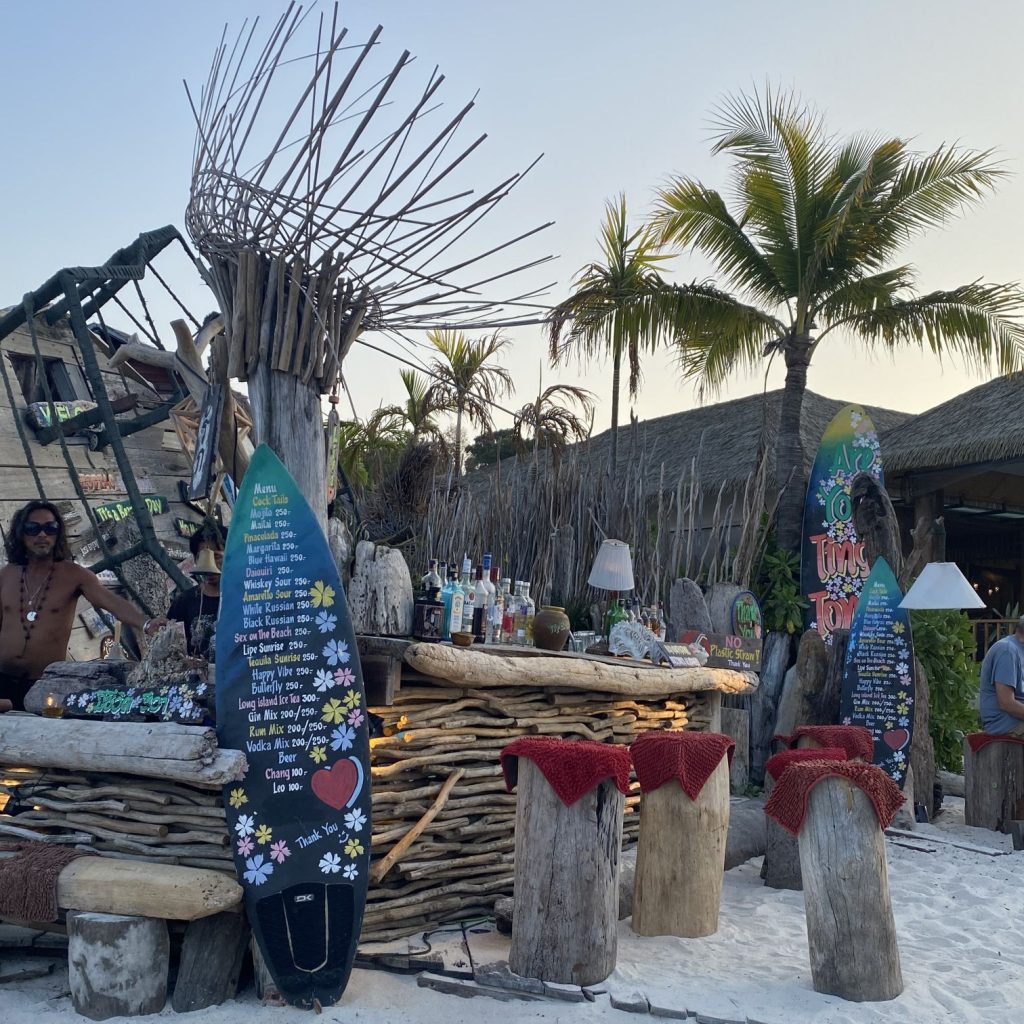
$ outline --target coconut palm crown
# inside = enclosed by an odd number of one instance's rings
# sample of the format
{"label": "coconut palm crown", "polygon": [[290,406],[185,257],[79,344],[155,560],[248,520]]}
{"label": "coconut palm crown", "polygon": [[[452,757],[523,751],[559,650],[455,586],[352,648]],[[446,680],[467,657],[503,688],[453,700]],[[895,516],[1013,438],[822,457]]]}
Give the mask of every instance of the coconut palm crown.
{"label": "coconut palm crown", "polygon": [[731,204],[717,191],[689,177],[676,177],[658,192],[651,228],[668,250],[691,250],[709,259],[717,269],[715,281],[675,287],[674,327],[683,376],[696,380],[702,393],[714,393],[733,371],[781,354],[786,370],[775,464],[776,482],[784,488],[776,531],[780,545],[795,552],[799,544],[806,472],[799,429],[808,368],[815,353],[828,335],[846,333],[884,352],[911,345],[963,359],[971,368],[1019,369],[1024,331],[1020,287],[974,281],[945,290],[919,293],[914,268],[899,262],[900,249],[922,232],[936,228],[989,194],[1005,172],[991,154],[944,144],[925,156],[911,151],[907,139],[859,136],[841,141],[827,131],[821,116],[794,95],[769,92],[729,98],[716,110],[713,152],[734,157]]}
{"label": "coconut palm crown", "polygon": [[641,353],[652,351],[672,336],[672,311],[660,308],[670,297],[656,266],[670,257],[659,253],[654,233],[647,226],[630,231],[624,194],[607,204],[600,239],[603,260],[589,264],[575,276],[573,293],[553,309],[548,324],[549,354],[554,366],[575,354],[581,359],[612,357],[611,434],[610,463],[613,473],[617,462],[620,381],[623,358],[629,361],[628,389],[630,398],[636,398],[642,378]]}
{"label": "coconut palm crown", "polygon": [[473,340],[467,339],[463,332],[451,330],[428,331],[427,338],[441,357],[432,359],[428,367],[432,380],[428,393],[428,399],[433,408],[452,410],[456,417],[454,448],[452,455],[453,475],[461,474],[463,424],[465,419],[486,430],[493,426],[492,409],[498,400],[512,392],[512,378],[507,370],[490,362],[509,342],[498,332]]}

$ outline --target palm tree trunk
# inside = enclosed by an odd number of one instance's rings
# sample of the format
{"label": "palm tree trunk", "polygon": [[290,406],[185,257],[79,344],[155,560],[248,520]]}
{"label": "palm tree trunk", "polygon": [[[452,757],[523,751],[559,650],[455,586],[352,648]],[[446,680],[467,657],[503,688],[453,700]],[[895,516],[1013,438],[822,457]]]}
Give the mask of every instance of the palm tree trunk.
{"label": "palm tree trunk", "polygon": [[807,374],[810,358],[810,338],[803,334],[792,340],[784,350],[787,369],[779,416],[775,472],[777,486],[784,488],[779,506],[777,525],[777,540],[782,549],[798,554],[800,550],[806,482],[806,474],[801,436],[802,403],[806,389]]}
{"label": "palm tree trunk", "polygon": [[454,459],[453,470],[453,475],[457,480],[461,475],[462,434],[463,406],[460,404],[457,409]]}
{"label": "palm tree trunk", "polygon": [[621,359],[621,354],[617,349],[613,354],[613,374],[611,408],[611,434],[610,467],[613,479],[617,466],[617,459],[618,439],[617,435],[618,423]]}

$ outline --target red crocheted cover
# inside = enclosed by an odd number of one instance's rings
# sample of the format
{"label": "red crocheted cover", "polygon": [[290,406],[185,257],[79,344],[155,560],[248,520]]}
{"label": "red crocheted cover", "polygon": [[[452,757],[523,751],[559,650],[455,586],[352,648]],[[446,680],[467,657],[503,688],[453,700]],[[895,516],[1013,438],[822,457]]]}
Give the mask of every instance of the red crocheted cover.
{"label": "red crocheted cover", "polygon": [[1014,743],[1024,745],[1024,738],[1010,734],[990,734],[982,732],[967,735],[968,743],[973,753],[977,754],[982,749],[989,744],[996,742]]}
{"label": "red crocheted cover", "polygon": [[618,789],[626,795],[629,791],[630,756],[627,747],[584,740],[569,740],[551,737],[521,737],[502,749],[500,759],[507,788],[510,793],[518,780],[518,757],[526,757],[535,763],[564,804],[570,806],[600,783],[609,777],[613,778]]}
{"label": "red crocheted cover", "polygon": [[771,756],[764,767],[773,780],[778,780],[787,767],[795,763],[817,760],[834,760],[843,761],[847,760],[846,753],[842,748],[836,747],[810,748],[786,750]]}
{"label": "red crocheted cover", "polygon": [[730,765],[736,743],[728,736],[710,732],[650,731],[640,735],[630,749],[636,773],[642,792],[650,792],[672,781],[678,781],[689,799],[695,800],[723,757],[727,755]]}
{"label": "red crocheted cover", "polygon": [[874,741],[870,731],[862,726],[828,725],[818,726],[799,726],[791,736],[778,735],[773,738],[782,741],[788,747],[794,747],[800,738],[805,736],[812,739],[823,747],[840,747],[845,751],[848,759],[861,758],[870,763],[874,755]]}
{"label": "red crocheted cover", "polygon": [[890,825],[896,812],[904,801],[904,796],[894,781],[879,767],[861,762],[811,760],[789,766],[776,784],[764,807],[763,811],[793,835],[798,835],[806,812],[809,793],[815,784],[828,777],[846,777],[872,800],[883,831]]}

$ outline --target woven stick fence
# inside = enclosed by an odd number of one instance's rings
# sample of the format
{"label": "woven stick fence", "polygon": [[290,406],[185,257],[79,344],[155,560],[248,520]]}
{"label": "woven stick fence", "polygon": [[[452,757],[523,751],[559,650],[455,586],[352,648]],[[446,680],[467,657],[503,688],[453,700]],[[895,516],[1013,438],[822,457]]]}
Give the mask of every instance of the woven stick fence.
{"label": "woven stick fence", "polygon": [[433,556],[443,558],[488,550],[502,559],[503,571],[513,579],[529,579],[539,604],[551,602],[573,609],[586,609],[601,596],[585,584],[605,532],[602,528],[615,504],[619,515],[619,538],[630,544],[638,596],[649,603],[665,596],[673,580],[684,575],[708,585],[723,581],[748,586],[761,554],[776,500],[767,496],[767,460],[759,460],[757,468],[741,485],[706,494],[700,483],[699,450],[677,480],[667,480],[664,465],[657,466],[659,484],[652,494],[647,482],[653,475],[642,447],[620,470],[613,486],[605,464],[582,445],[559,462],[509,460],[449,495],[437,488],[425,515],[412,525],[416,541],[409,558],[414,566]]}

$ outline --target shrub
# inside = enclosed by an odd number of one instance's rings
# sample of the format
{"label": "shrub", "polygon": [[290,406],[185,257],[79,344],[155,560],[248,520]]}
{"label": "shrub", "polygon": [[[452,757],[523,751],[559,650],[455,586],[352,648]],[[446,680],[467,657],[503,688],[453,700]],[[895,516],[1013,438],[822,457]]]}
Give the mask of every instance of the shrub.
{"label": "shrub", "polygon": [[952,610],[912,610],[910,615],[915,654],[926,672],[930,693],[930,712],[929,731],[934,744],[937,767],[959,773],[963,769],[962,746],[964,734],[978,729],[979,723],[975,702],[979,689],[980,667],[973,659],[975,644],[970,620],[963,612]]}

